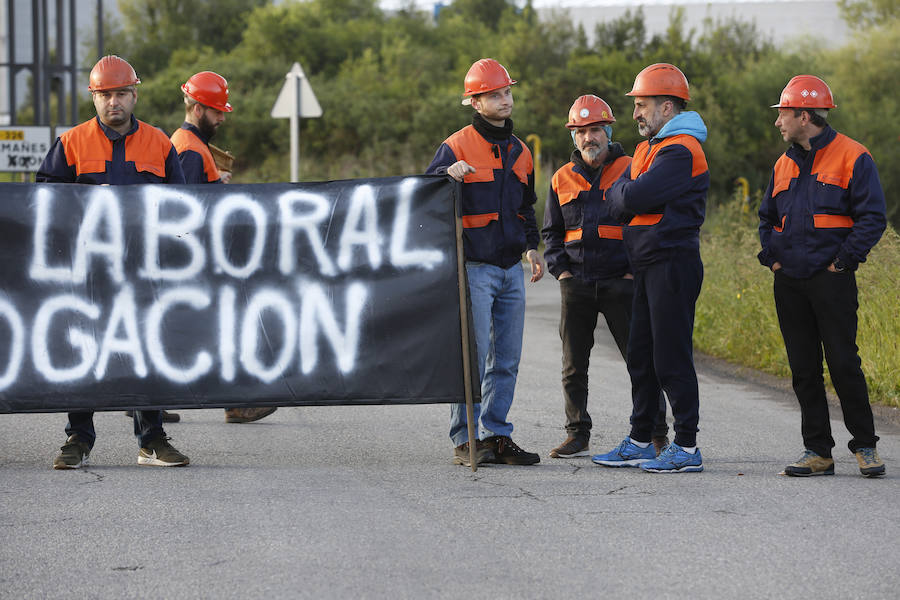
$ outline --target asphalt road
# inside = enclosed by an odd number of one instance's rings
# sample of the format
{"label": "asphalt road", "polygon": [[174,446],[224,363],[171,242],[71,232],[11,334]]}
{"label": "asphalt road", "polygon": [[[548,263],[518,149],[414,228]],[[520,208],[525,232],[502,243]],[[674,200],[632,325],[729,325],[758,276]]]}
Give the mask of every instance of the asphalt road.
{"label": "asphalt road", "polygon": [[[0,598],[596,598],[715,599],[738,598],[894,599],[900,594],[900,564],[895,555],[900,532],[900,434],[895,426],[878,423],[887,478],[869,480],[859,476],[838,411],[834,422],[836,476],[801,479],[777,474],[801,452],[799,413],[789,392],[698,361],[701,401],[700,443],[706,471],[698,474],[656,475],[635,470],[601,468],[584,458],[567,461],[547,458],[548,451],[563,439],[557,285],[552,279],[529,287],[525,348],[512,415],[517,443],[542,455],[541,464],[531,467],[485,466],[474,472],[451,464],[447,406],[284,408],[257,424],[225,425],[222,410],[181,411],[183,422],[166,427],[176,446],[191,456],[192,465],[179,469],[139,467],[130,421],[120,413],[97,414],[98,439],[90,467],[79,471],[52,471],[51,460],[63,439],[64,414],[0,415]],[[592,450],[607,451],[627,433],[630,397],[627,373],[604,326],[599,326],[591,369]]]}

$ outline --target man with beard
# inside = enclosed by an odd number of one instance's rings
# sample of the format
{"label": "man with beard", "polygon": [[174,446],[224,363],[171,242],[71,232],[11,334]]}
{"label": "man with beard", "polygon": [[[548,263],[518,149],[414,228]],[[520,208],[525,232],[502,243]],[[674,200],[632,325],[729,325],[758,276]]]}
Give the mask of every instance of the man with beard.
{"label": "man with beard", "polygon": [[191,184],[210,183],[229,183],[232,173],[218,170],[209,148],[209,142],[225,119],[225,113],[233,111],[228,101],[228,90],[227,81],[221,76],[209,70],[192,75],[181,88],[184,95],[185,113],[185,120],[180,129],[176,130],[171,137],[182,165],[187,183]]}
{"label": "man with beard", "polygon": [[866,147],[832,129],[826,121],[828,110],[836,108],[830,88],[823,80],[811,75],[799,75],[791,79],[781,94],[775,125],[791,146],[777,161],[759,209],[761,250],[758,260],[774,272],[774,294],[776,310],[801,411],[801,431],[805,450],[799,459],[784,469],[787,476],[834,475],[833,445],[823,376],[823,351],[851,438],[848,447],[856,457],[861,475],[868,477],[884,476],[885,467],[877,452],[874,420],[856,343],[858,296],[855,272],[886,229],[886,205],[875,162]]}
{"label": "man with beard", "polygon": [[[138,98],[136,86],[140,81],[131,65],[120,57],[111,55],[101,58],[90,71],[89,86],[97,117],[79,125],[66,132],[58,138],[45,158],[36,176],[36,182],[93,184],[100,185],[157,184],[184,184],[185,180],[177,154],[169,139],[162,131],[135,118],[133,112]],[[183,466],[189,464],[189,459],[169,444],[163,425],[163,410],[133,411],[134,433],[140,445],[138,464],[154,466]],[[66,431],[67,439],[53,463],[54,469],[76,469],[86,465],[96,438],[92,411],[70,412]]]}
{"label": "man with beard", "polygon": [[[174,132],[171,138],[185,174],[186,182],[190,184],[227,183],[231,180],[231,172],[218,170],[209,148],[209,142],[225,119],[225,114],[234,110],[229,102],[228,84],[224,77],[212,71],[203,71],[193,75],[180,87],[184,95],[185,113],[185,121],[179,129]],[[246,423],[259,420],[275,412],[276,407],[225,408],[225,420],[229,423]]]}
{"label": "man with beard", "polygon": [[[563,352],[562,382],[566,417],[567,440],[549,452],[552,458],[571,458],[590,455],[588,448],[593,423],[587,410],[588,390],[588,367],[598,316],[602,313],[624,360],[630,327],[633,286],[633,277],[622,239],[622,226],[610,213],[609,203],[604,196],[608,188],[632,164],[621,145],[611,141],[614,116],[608,104],[596,95],[585,95],[576,99],[570,110],[566,127],[570,130],[575,147],[570,161],[554,174],[545,209],[543,235],[546,249],[544,254],[549,272],[558,279],[561,296],[561,310],[559,330]],[[668,444],[664,397],[660,394],[660,411],[653,434],[654,447],[659,451]]]}
{"label": "man with beard", "polygon": [[[532,283],[541,280],[545,266],[537,249],[539,238],[534,209],[535,202],[533,160],[528,147],[512,133],[513,123],[510,117],[513,106],[512,85],[516,83],[500,63],[492,59],[481,59],[472,65],[466,76],[462,104],[474,107],[473,123],[450,136],[441,145],[426,172],[430,174],[445,174],[462,183],[462,216],[465,261],[472,312],[482,396],[474,411],[475,425],[481,424],[475,451],[476,461],[530,466],[541,461],[537,454],[524,451],[510,439],[513,427],[507,418],[513,399],[523,339],[525,307],[524,279],[521,261],[523,251],[530,265]],[[467,432],[467,418],[465,404],[453,404],[451,408],[450,436],[454,446],[453,463],[471,466]]]}
{"label": "man with beard", "polygon": [[[705,216],[705,206],[710,177],[701,143],[707,139],[706,126],[696,112],[684,110],[690,98],[687,78],[676,66],[660,62],[640,71],[628,96],[634,97],[634,117],[641,135],[648,139],[637,146],[631,166],[607,191],[613,214],[625,224],[623,237],[634,274],[634,294],[631,326],[627,354],[627,364],[632,383],[631,433],[613,451],[592,457],[595,463],[612,467],[638,467],[653,473],[699,472],[703,469],[701,453],[696,445],[699,417],[698,383],[694,366],[692,337],[696,303],[702,283],[703,269],[699,249],[699,231]],[[673,409],[675,439],[656,457],[650,440],[658,418],[658,402],[663,389]]]}

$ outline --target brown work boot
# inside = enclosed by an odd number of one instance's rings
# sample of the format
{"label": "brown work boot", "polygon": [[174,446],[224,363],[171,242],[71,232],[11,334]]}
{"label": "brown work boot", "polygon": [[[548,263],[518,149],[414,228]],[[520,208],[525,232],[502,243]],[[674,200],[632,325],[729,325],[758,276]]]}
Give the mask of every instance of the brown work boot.
{"label": "brown work boot", "polygon": [[[492,447],[481,440],[476,440],[475,452],[476,464],[482,464],[489,463],[494,461],[494,453]],[[469,448],[469,443],[466,442],[454,448],[453,459],[453,464],[456,464],[471,467]]]}
{"label": "brown work boot", "polygon": [[655,450],[656,456],[659,456],[662,451],[669,445],[669,441],[666,435],[661,436],[653,436],[651,440]]}
{"label": "brown work boot", "polygon": [[275,412],[278,407],[254,407],[252,408],[231,408],[225,409],[225,419],[227,423],[247,423],[259,420]]}
{"label": "brown work boot", "polygon": [[549,456],[553,458],[571,458],[589,456],[591,454],[589,449],[588,438],[570,435],[564,442],[550,451]]}

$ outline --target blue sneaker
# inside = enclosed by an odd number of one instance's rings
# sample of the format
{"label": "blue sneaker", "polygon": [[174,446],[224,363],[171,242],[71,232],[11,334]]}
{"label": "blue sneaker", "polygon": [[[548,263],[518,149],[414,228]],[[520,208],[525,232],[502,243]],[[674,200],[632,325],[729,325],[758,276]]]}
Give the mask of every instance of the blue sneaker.
{"label": "blue sneaker", "polygon": [[662,451],[659,456],[652,460],[642,463],[639,467],[645,471],[659,473],[698,472],[703,470],[702,457],[698,447],[693,454],[688,453],[680,446],[673,442]]}
{"label": "blue sneaker", "polygon": [[592,461],[597,464],[612,467],[637,467],[644,463],[653,459],[656,457],[654,446],[650,443],[646,448],[642,448],[633,443],[629,437],[626,437],[617,447],[608,453],[595,455],[592,457]]}

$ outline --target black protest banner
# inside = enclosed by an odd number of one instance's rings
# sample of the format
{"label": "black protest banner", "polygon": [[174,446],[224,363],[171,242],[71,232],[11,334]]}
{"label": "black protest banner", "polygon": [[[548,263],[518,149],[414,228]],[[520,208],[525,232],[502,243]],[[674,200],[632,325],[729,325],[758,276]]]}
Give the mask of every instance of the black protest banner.
{"label": "black protest banner", "polygon": [[265,405],[389,404],[465,402],[463,375],[453,184],[447,178],[411,177],[300,184],[176,186],[89,186],[70,184],[0,184],[0,413],[137,408],[190,408]]}

